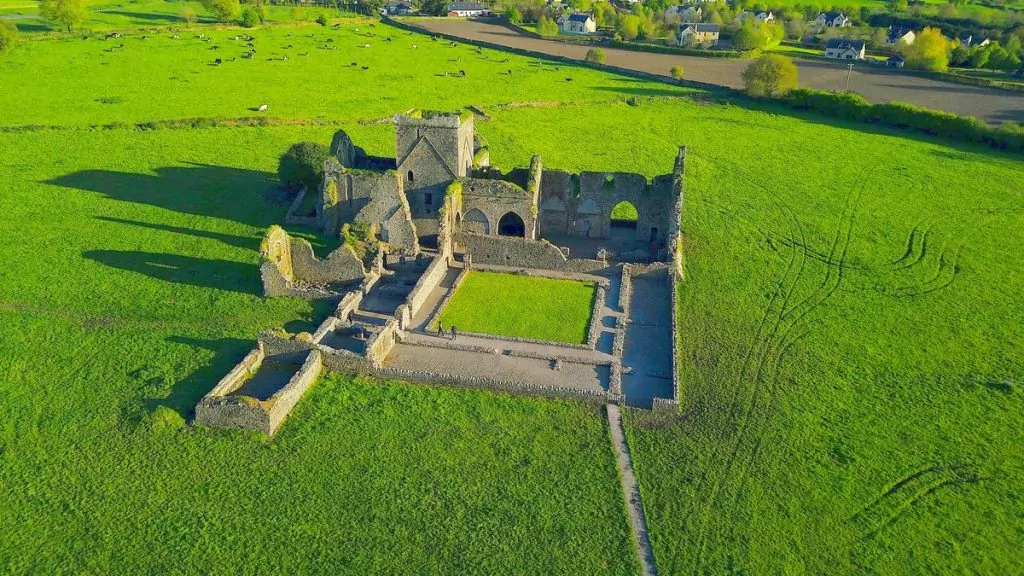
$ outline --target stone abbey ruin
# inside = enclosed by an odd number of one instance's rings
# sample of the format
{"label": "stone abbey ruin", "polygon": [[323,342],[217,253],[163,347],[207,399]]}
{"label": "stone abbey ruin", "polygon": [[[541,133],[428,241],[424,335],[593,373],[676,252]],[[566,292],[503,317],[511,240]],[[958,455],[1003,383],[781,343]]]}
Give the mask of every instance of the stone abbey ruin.
{"label": "stone abbey ruin", "polygon": [[[295,215],[306,191],[299,194],[285,224],[312,224],[328,235],[342,235],[343,245],[320,260],[309,243],[273,225],[262,242],[260,271],[266,295],[337,299],[336,309],[313,334],[264,331],[253,350],[196,405],[196,424],[254,429],[273,434],[310,385],[326,370],[446,385],[556,396],[658,409],[678,408],[676,297],[675,281],[682,268],[680,221],[684,189],[685,147],[680,147],[673,172],[650,180],[636,173],[572,172],[545,168],[537,155],[527,167],[504,172],[490,165],[489,152],[474,133],[474,115],[413,111],[395,116],[395,158],[367,157],[343,131],[335,135],[324,171],[315,215]],[[461,332],[458,341],[438,336],[431,328],[469,269],[587,281],[597,285],[586,343],[575,344]],[[617,220],[612,213],[624,202],[632,206],[636,219]]]}

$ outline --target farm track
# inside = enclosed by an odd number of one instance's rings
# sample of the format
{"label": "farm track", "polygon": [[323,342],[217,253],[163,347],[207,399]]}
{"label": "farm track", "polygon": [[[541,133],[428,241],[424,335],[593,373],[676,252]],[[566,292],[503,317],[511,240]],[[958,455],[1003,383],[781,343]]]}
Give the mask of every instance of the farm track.
{"label": "farm track", "polygon": [[[1024,93],[950,83],[907,74],[902,74],[862,65],[852,71],[850,87],[873,103],[898,101],[966,116],[973,116],[992,124],[999,124],[1005,121],[1024,121]],[[750,60],[711,58],[642,52],[604,47],[608,65],[665,76],[673,65],[682,64],[689,80],[736,89],[742,88],[741,74]],[[475,41],[582,61],[590,47],[530,37],[500,25],[483,22],[442,19],[433,19],[413,22],[429,33],[440,33]],[[822,90],[843,90],[847,78],[847,68],[839,63],[797,59],[801,85]]]}

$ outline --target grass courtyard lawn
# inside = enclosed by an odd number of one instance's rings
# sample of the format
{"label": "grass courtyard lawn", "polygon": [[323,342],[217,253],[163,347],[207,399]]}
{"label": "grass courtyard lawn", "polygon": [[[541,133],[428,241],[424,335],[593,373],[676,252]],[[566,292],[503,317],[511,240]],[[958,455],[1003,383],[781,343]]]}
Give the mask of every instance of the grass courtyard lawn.
{"label": "grass courtyard lawn", "polygon": [[474,271],[466,275],[439,318],[446,330],[454,325],[461,331],[574,343],[585,343],[596,290],[594,283]]}
{"label": "grass courtyard lawn", "polygon": [[[288,205],[268,201],[277,156],[296,140],[329,142],[334,126],[91,131],[84,124],[241,115],[265,98],[282,119],[332,119],[371,154],[393,154],[393,128],[373,121],[409,107],[484,105],[492,119],[477,125],[501,168],[526,167],[535,152],[552,168],[668,173],[678,144],[688,144],[685,234],[688,279],[679,286],[683,415],[669,418],[629,412],[628,431],[660,573],[1022,573],[1024,462],[1024,306],[1020,303],[1024,242],[1024,164],[1016,157],[786,111],[683,101],[608,104],[611,98],[682,93],[673,88],[573,68],[572,77],[516,56],[448,47],[399,33],[367,50],[380,60],[362,77],[345,66],[363,43],[350,25],[338,33],[338,51],[311,50],[308,63],[262,59],[319,28],[253,32],[268,45],[247,73],[209,66],[204,46],[171,47],[170,39],[130,45],[112,61],[101,45],[67,40],[26,42],[0,61],[3,124],[60,124],[66,129],[0,133],[0,226],[6,233],[0,285],[0,571],[22,573],[244,572],[385,573],[636,573],[605,427],[595,412],[576,404],[331,377],[318,382],[272,441],[234,432],[181,428],[180,416],[249,350],[258,331],[276,326],[309,331],[330,307],[258,296],[257,248],[264,229],[282,220]],[[838,141],[859,153],[839,162],[820,143]],[[567,106],[499,108],[495,102],[567,102]],[[470,73],[463,80],[433,76],[462,66]]]}

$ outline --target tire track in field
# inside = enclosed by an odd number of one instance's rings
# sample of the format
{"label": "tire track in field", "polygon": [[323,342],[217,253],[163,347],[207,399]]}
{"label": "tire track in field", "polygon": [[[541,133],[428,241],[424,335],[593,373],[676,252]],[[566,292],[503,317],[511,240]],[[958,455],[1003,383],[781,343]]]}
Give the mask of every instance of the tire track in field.
{"label": "tire track in field", "polygon": [[[848,195],[841,224],[833,240],[828,260],[834,263],[837,250],[841,242],[843,255],[839,265],[840,274],[833,277],[831,265],[826,270],[826,277],[818,288],[798,305],[791,307],[790,300],[801,280],[805,277],[803,273],[810,252],[803,231],[791,210],[786,214],[790,219],[791,236],[794,222],[799,229],[803,248],[800,269],[796,277],[786,286],[789,269],[780,281],[776,295],[785,292],[781,305],[773,313],[775,298],[770,302],[755,340],[744,359],[739,381],[750,380],[752,387],[749,399],[742,403],[733,401],[733,406],[740,405],[740,427],[722,471],[712,485],[707,505],[702,516],[693,571],[699,572],[708,540],[708,526],[711,511],[733,478],[731,471],[739,460],[740,469],[738,480],[742,486],[750,463],[763,436],[763,426],[758,428],[752,443],[746,439],[753,420],[759,415],[767,417],[763,412],[755,411],[767,386],[769,395],[774,392],[778,374],[783,356],[803,335],[786,343],[784,338],[778,338],[780,329],[787,335],[796,327],[796,323],[782,327],[788,313],[806,303],[823,289],[825,293],[813,307],[818,306],[834,293],[838,286],[838,281],[832,286],[832,278],[841,278],[860,191]],[[761,336],[767,318],[774,316],[767,336]],[[740,386],[736,386],[734,398],[738,396]],[[739,489],[732,492],[738,499]],[[754,447],[753,451],[747,450],[748,446]]]}
{"label": "tire track in field", "polygon": [[[734,474],[725,476],[725,482],[734,481],[736,485],[728,505],[723,508],[733,512],[735,520],[727,524],[728,529],[734,530],[738,523],[735,514],[738,509],[738,503],[749,476],[749,469],[758,454],[766,432],[766,425],[778,401],[778,378],[785,356],[798,341],[810,333],[810,328],[804,329],[793,338],[794,332],[800,330],[811,313],[826,303],[838,290],[841,284],[861,190],[848,194],[846,208],[831,248],[829,261],[833,263],[826,268],[826,276],[815,292],[796,305],[791,312],[801,305],[807,306],[801,314],[787,323],[777,341],[773,342],[755,378],[764,384],[757,389],[769,398],[766,408],[755,412],[751,404],[752,417],[760,415],[762,422],[755,426],[752,439],[744,446],[741,439],[737,439],[738,469]],[[784,312],[778,325],[782,325],[787,320]],[[837,248],[840,254],[839,261],[835,260]]]}
{"label": "tire track in field", "polygon": [[868,541],[893,524],[904,514],[931,495],[941,489],[961,484],[975,484],[983,480],[974,466],[969,464],[950,464],[948,465],[930,465],[916,469],[888,485],[883,493],[848,519],[847,523],[857,534],[854,538],[854,543],[862,543]]}

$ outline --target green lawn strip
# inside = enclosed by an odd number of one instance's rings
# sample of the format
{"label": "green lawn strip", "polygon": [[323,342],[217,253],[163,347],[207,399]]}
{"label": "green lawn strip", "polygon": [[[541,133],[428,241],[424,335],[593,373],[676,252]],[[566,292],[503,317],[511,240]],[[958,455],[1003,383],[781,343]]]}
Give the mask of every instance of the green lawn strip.
{"label": "green lawn strip", "polygon": [[[373,120],[413,108],[448,110],[471,105],[485,107],[513,102],[588,102],[642,95],[686,95],[693,90],[614,76],[589,69],[556,65],[498,51],[431,41],[429,37],[365,20],[347,20],[337,29],[312,24],[255,29],[194,29],[180,31],[178,40],[169,33],[132,32],[123,38],[109,40],[72,38],[23,42],[0,61],[0,86],[17,86],[18,90],[0,90],[0,125],[87,125],[203,117]],[[247,42],[233,38],[244,33],[255,35],[256,56],[246,60]],[[257,112],[262,103],[270,106],[266,112]],[[195,37],[202,32],[210,42]]]}
{"label": "green lawn strip", "polygon": [[440,316],[439,321],[447,330],[454,325],[461,331],[573,343],[585,343],[596,290],[596,284],[584,282],[475,271],[467,274]]}

